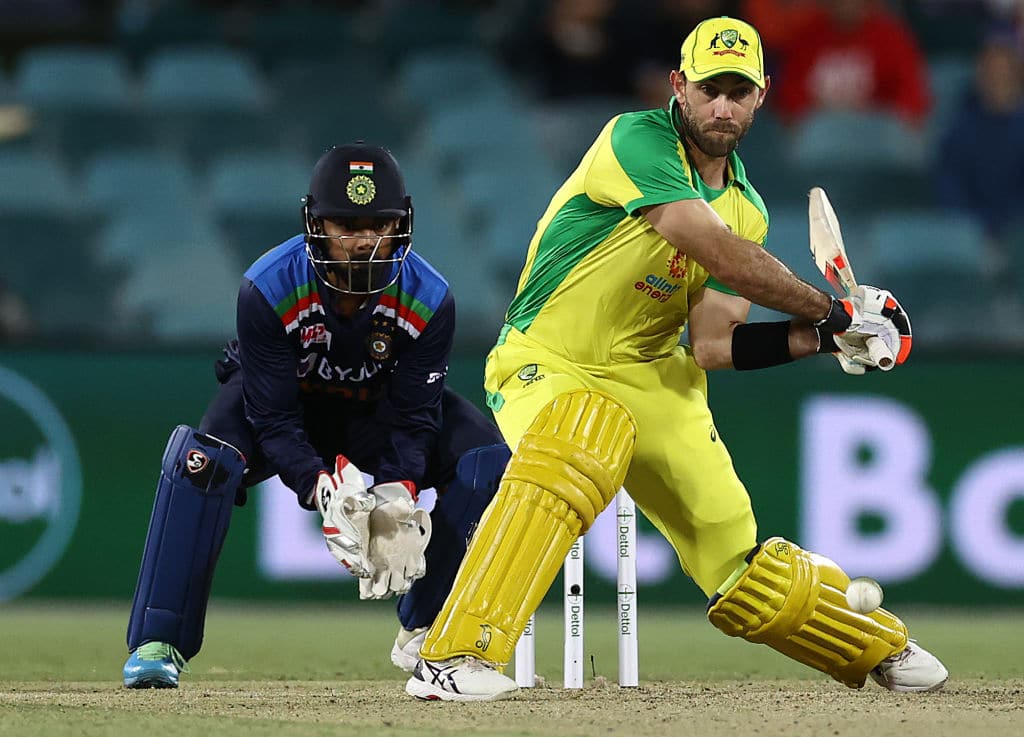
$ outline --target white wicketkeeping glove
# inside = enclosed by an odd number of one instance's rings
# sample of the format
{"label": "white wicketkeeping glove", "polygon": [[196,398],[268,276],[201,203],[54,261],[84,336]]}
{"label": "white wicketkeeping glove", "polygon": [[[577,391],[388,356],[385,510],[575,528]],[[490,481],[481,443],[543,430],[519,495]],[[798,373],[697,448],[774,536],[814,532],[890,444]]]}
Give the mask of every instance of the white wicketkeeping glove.
{"label": "white wicketkeeping glove", "polygon": [[342,455],[337,455],[333,475],[322,470],[318,476],[314,497],[316,506],[323,518],[322,530],[329,552],[355,576],[362,578],[371,576],[374,570],[368,556],[370,535],[370,516],[375,504],[375,498],[367,490],[361,472]]}
{"label": "white wicketkeeping glove", "polygon": [[853,321],[847,330],[833,336],[837,346],[846,360],[839,359],[840,364],[846,373],[857,374],[864,371],[851,370],[853,364],[889,370],[896,364],[902,364],[908,357],[912,343],[912,333],[909,319],[902,307],[889,291],[862,285],[852,291],[849,298],[854,308]]}
{"label": "white wicketkeeping glove", "polygon": [[430,539],[432,528],[429,514],[424,510],[416,508],[411,483],[400,481],[375,485],[371,490],[376,500],[376,505],[370,515],[368,556],[373,571],[371,576],[360,580],[360,599],[385,599],[408,591],[414,581],[422,577],[426,571],[424,552]]}

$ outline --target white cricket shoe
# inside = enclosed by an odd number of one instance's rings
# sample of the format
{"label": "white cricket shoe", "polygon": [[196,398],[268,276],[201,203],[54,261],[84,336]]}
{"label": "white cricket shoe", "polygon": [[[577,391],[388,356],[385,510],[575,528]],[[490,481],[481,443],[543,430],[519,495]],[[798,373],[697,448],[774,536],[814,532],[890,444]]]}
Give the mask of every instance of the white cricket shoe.
{"label": "white cricket shoe", "polygon": [[507,698],[519,689],[516,682],[499,672],[493,664],[468,655],[441,661],[429,661],[420,659],[406,685],[406,693],[421,700],[462,701],[493,701]]}
{"label": "white cricket shoe", "polygon": [[927,692],[941,689],[948,679],[948,669],[932,654],[918,645],[915,640],[909,640],[904,650],[885,659],[870,672],[872,679],[881,686],[890,690],[900,692]]}
{"label": "white cricket shoe", "polygon": [[408,630],[400,628],[391,652],[391,660],[394,665],[407,672],[413,672],[419,659],[419,651],[423,645],[429,627],[424,627]]}

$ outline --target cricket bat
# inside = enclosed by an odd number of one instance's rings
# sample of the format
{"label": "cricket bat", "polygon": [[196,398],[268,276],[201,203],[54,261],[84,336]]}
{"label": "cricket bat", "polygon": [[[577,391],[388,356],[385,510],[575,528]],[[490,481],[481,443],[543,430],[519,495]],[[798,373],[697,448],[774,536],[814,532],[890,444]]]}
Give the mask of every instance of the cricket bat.
{"label": "cricket bat", "polygon": [[[842,296],[848,296],[857,284],[852,266],[847,255],[837,217],[825,191],[820,187],[814,187],[810,190],[808,209],[810,251],[819,270],[836,292]],[[891,370],[894,366],[894,357],[880,338],[870,336],[865,343],[870,356],[882,370]]]}

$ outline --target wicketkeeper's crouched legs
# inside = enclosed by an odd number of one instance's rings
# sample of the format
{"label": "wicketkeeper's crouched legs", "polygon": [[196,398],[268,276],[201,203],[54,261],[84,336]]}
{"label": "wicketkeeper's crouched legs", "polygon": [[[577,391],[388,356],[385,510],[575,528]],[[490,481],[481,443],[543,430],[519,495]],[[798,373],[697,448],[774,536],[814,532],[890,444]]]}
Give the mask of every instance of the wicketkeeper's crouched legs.
{"label": "wicketkeeper's crouched legs", "polygon": [[486,511],[472,539],[451,592],[425,640],[420,656],[431,662],[467,655],[498,664],[507,663],[528,619],[547,592],[574,540],[585,532],[618,491],[625,476],[635,444],[635,422],[627,409],[606,393],[578,389],[557,396],[541,410],[520,441],[508,465],[495,498]]}
{"label": "wicketkeeper's crouched legs", "polygon": [[708,617],[712,624],[727,634],[766,645],[853,688],[862,688],[869,673],[885,659],[903,651],[908,645],[907,628],[899,618],[882,608],[864,615],[851,610],[844,595],[851,580],[836,563],[825,557],[804,550],[780,537],[774,537],[759,545],[747,558],[746,566],[739,569],[711,600],[708,607]]}
{"label": "wicketkeeper's crouched legs", "polygon": [[128,648],[133,651],[145,642],[161,642],[174,646],[187,661],[198,652],[202,642],[205,615],[214,568],[227,532],[236,491],[241,484],[246,463],[244,457],[230,444],[181,424],[172,434],[166,448],[127,633]]}

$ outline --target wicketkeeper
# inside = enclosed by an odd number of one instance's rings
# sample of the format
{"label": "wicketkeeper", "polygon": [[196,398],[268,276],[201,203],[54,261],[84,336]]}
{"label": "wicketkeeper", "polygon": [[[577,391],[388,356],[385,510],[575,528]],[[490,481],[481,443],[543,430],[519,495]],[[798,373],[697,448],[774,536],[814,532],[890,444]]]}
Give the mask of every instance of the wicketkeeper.
{"label": "wicketkeeper", "polygon": [[[426,630],[439,611],[465,550],[467,536],[492,496],[509,454],[498,429],[470,403],[445,386],[445,380],[455,325],[455,306],[448,282],[412,249],[413,207],[397,162],[387,150],[359,142],[329,149],[316,164],[302,210],[304,231],[268,251],[246,271],[238,294],[237,333],[215,368],[220,387],[197,428],[182,425],[173,430],[166,448],[127,633],[130,655],[124,667],[124,684],[129,688],[176,687],[187,662],[200,650],[212,578],[234,505],[245,505],[247,488],[276,474],[294,492],[298,505],[320,515],[328,551],[358,579],[361,599],[387,598],[397,593],[400,630],[391,654],[396,665],[411,671]],[[415,506],[419,489],[436,487],[439,501],[430,516]],[[364,470],[377,482],[367,488]]]}

